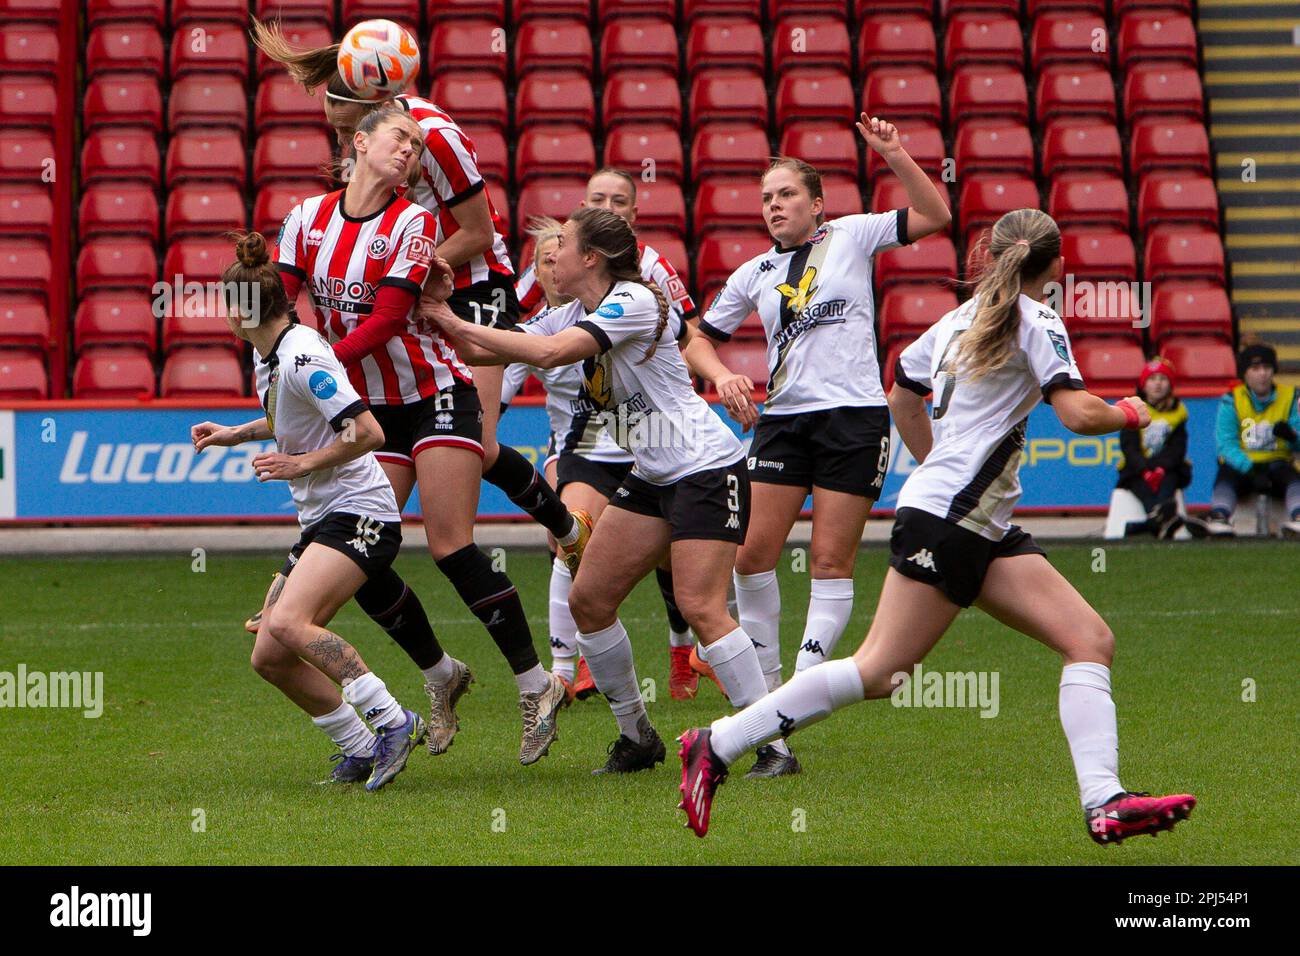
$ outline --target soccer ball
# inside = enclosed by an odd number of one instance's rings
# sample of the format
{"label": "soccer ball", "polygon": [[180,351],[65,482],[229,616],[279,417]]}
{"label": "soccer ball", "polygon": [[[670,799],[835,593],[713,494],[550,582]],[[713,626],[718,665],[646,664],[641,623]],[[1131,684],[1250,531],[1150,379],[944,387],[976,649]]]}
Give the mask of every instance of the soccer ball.
{"label": "soccer ball", "polygon": [[358,99],[378,101],[404,92],[414,81],[419,71],[420,53],[416,41],[409,31],[393,21],[377,19],[360,22],[349,30],[342,40],[337,57],[338,72],[346,85]]}

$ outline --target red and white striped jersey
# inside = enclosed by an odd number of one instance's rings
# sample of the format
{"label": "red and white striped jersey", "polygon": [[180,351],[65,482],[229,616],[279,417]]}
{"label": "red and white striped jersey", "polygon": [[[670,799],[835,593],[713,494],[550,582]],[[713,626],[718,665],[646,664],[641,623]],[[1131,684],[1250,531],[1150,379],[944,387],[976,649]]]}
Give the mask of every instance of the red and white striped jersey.
{"label": "red and white striped jersey", "polygon": [[[343,208],[344,189],[307,199],[292,209],[284,221],[278,241],[278,269],[298,275],[307,286],[322,323],[322,329],[331,343],[343,338],[370,315],[378,289],[388,284],[410,289],[418,300],[435,250],[433,217],[421,207],[395,195],[384,207],[366,218],[350,217]],[[472,382],[471,374],[442,336],[417,329],[413,305],[405,328],[347,372],[352,386],[370,404],[391,405],[417,403],[458,381]]]}
{"label": "red and white striped jersey", "polygon": [[452,212],[453,207],[482,189],[485,193],[494,232],[493,244],[489,249],[455,268],[454,286],[458,289],[486,280],[491,271],[513,278],[514,272],[504,237],[505,230],[480,171],[473,143],[448,114],[430,101],[411,95],[401,95],[396,100],[420,125],[424,133],[424,150],[421,155],[422,173],[420,180],[405,196],[435,215],[437,224],[436,242],[439,246],[461,228]]}
{"label": "red and white striped jersey", "polygon": [[[668,298],[670,305],[679,317],[688,320],[696,318],[697,310],[684,283],[671,263],[655,249],[638,240],[641,274],[644,279],[655,282]],[[544,291],[536,275],[535,267],[530,265],[515,283],[516,294],[520,304],[521,316],[529,316],[545,299]]]}

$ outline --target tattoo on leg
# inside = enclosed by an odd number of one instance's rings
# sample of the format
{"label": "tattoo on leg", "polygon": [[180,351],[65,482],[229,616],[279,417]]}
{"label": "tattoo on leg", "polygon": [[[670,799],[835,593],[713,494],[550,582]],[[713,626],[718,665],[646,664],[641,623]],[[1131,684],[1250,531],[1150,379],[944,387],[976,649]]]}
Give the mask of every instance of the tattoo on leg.
{"label": "tattoo on leg", "polygon": [[269,591],[265,604],[265,609],[268,610],[277,603],[287,579],[284,575],[277,575]]}
{"label": "tattoo on leg", "polygon": [[355,650],[337,636],[327,631],[321,633],[318,638],[307,645],[307,649],[317,661],[319,667],[338,682],[362,676],[369,671],[360,660]]}

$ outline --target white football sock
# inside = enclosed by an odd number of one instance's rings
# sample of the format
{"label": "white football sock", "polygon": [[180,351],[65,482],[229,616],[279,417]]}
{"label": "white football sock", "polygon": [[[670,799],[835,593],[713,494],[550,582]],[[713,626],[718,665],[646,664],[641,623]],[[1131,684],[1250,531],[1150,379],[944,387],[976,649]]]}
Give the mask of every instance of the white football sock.
{"label": "white football sock", "polygon": [[427,683],[440,686],[449,682],[456,672],[454,666],[456,662],[451,655],[444,652],[442,657],[433,667],[420,669]]}
{"label": "white football sock", "polygon": [[564,535],[557,539],[557,544],[568,547],[576,543],[580,535],[581,526],[576,518],[575,519],[570,512],[571,522],[570,530]]}
{"label": "white football sock", "polygon": [[711,748],[728,766],[752,748],[825,718],[834,710],[862,700],[864,692],[857,666],[852,658],[845,658],[796,674],[791,681],[738,713],[717,720],[712,724]]}
{"label": "white football sock", "polygon": [[706,646],[701,646],[699,653],[713,669],[734,708],[742,708],[763,697],[767,691],[756,648],[743,627],[738,627],[721,638]]}
{"label": "white football sock", "polygon": [[669,643],[671,647],[693,647],[697,641],[694,632],[689,628],[683,632],[676,632],[670,628],[669,637]]}
{"label": "white football sock", "polygon": [[635,672],[631,643],[623,625],[617,618],[614,624],[602,630],[590,633],[577,632],[577,640],[580,651],[586,660],[596,687],[608,700],[621,732],[635,742],[641,742],[637,725],[645,710]]}
{"label": "white football sock", "polygon": [[852,611],[854,594],[853,579],[813,579],[805,629],[795,667],[796,673],[831,659],[833,650],[848,624]]}
{"label": "white football sock", "polygon": [[539,662],[532,668],[515,676],[520,695],[531,694],[536,694],[546,690],[550,683],[549,675],[542,667]]}
{"label": "white football sock", "polygon": [[549,588],[549,623],[550,645],[552,649],[552,672],[571,681],[574,677],[577,659],[577,627],[572,616],[568,601],[572,585],[572,576],[564,562],[557,557],[553,562]]}
{"label": "white football sock", "polygon": [[761,669],[769,691],[781,685],[781,669],[779,631],[781,605],[780,592],[776,570],[747,575],[733,573],[739,624],[755,643]]}
{"label": "white football sock", "polygon": [[353,706],[372,727],[382,727],[389,728],[401,726],[405,723],[406,717],[404,710],[388,691],[383,681],[372,671],[344,684],[342,688],[342,696],[345,701]]}
{"label": "white football sock", "polygon": [[345,701],[334,711],[322,716],[312,718],[314,724],[328,735],[346,756],[357,757],[371,755],[374,750],[375,736],[360,718],[354,708]]}
{"label": "white football sock", "polygon": [[1059,692],[1059,710],[1061,723],[1068,741],[1078,780],[1082,804],[1085,809],[1097,806],[1124,790],[1118,778],[1118,740],[1116,711],[1111,693],[1110,669],[1103,664],[1086,662],[1067,665],[1063,668]]}

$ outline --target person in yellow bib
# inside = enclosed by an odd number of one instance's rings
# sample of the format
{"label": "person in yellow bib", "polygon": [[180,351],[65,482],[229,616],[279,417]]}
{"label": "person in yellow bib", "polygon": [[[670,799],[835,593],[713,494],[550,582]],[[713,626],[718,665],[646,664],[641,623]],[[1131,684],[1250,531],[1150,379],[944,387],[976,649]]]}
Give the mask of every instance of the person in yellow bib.
{"label": "person in yellow bib", "polygon": [[1120,447],[1123,454],[1119,467],[1117,486],[1133,493],[1147,511],[1146,520],[1129,522],[1125,535],[1154,534],[1157,538],[1170,539],[1180,527],[1186,527],[1195,537],[1202,538],[1208,534],[1207,525],[1196,517],[1179,515],[1175,493],[1191,484],[1192,464],[1186,460],[1188,410],[1175,393],[1175,372],[1172,364],[1159,356],[1146,363],[1138,378],[1138,394],[1146,405],[1151,422],[1140,430],[1125,430],[1120,433]]}
{"label": "person in yellow bib", "polygon": [[1226,536],[1235,534],[1231,521],[1239,496],[1252,491],[1284,500],[1289,519],[1280,526],[1284,537],[1300,538],[1300,474],[1294,458],[1299,447],[1300,413],[1295,386],[1276,384],[1277,358],[1275,349],[1263,343],[1247,345],[1238,355],[1238,372],[1243,381],[1222,398],[1217,417],[1216,442],[1219,465],[1211,501],[1209,529],[1212,534]]}

